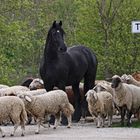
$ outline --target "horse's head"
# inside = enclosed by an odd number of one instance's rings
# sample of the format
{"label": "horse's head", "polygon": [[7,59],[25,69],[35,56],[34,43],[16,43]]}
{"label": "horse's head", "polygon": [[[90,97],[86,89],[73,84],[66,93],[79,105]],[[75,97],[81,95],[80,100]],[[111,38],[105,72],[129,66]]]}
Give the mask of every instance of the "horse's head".
{"label": "horse's head", "polygon": [[68,49],[67,48],[64,42],[64,31],[62,27],[62,22],[61,20],[58,24],[56,21],[54,21],[48,33],[47,41],[53,43],[52,47],[53,45],[54,48],[53,49],[59,52],[64,52]]}

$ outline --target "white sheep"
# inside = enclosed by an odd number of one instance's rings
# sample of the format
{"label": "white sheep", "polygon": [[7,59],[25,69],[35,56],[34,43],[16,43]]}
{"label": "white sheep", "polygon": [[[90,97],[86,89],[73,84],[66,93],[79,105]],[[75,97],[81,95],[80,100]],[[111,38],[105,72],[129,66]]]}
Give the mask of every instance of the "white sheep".
{"label": "white sheep", "polygon": [[16,92],[17,96],[19,94],[28,94],[34,96],[42,95],[42,94],[46,93],[46,90],[44,89],[38,89],[36,90],[23,91],[18,91]]}
{"label": "white sheep", "polygon": [[48,92],[44,94],[36,96],[32,96],[28,94],[21,94],[17,95],[24,101],[26,109],[29,112],[36,118],[38,127],[35,133],[38,134],[40,130],[40,125],[45,126],[42,123],[43,119],[44,121],[44,116],[47,114],[51,114],[55,116],[56,117],[55,122],[54,128],[56,128],[58,124],[59,121],[60,123],[60,113],[63,112],[63,114],[67,117],[68,121],[68,126],[66,127],[70,128],[71,124],[71,117],[74,111],[74,110],[73,106],[69,103],[67,95],[64,91],[60,90],[54,90],[49,92]]}
{"label": "white sheep", "polygon": [[113,113],[113,98],[111,94],[109,92],[105,91],[97,92],[92,89],[93,90],[89,90],[86,94],[87,98],[86,96],[86,99],[88,103],[88,107],[89,111],[94,118],[94,115],[97,119],[97,126],[98,128],[102,126],[103,128],[104,126],[104,122],[107,115],[108,117],[108,126],[111,126]]}
{"label": "white sheep", "polygon": [[93,89],[97,92],[103,91],[107,91],[111,93],[113,96],[113,89],[111,87],[111,83],[106,81],[105,81],[101,80],[103,81],[97,83],[95,87]]}
{"label": "white sheep", "polygon": [[121,78],[124,83],[136,85],[136,86],[140,87],[140,81],[135,80],[132,75],[128,75],[124,74],[121,76]]}
{"label": "white sheep", "polygon": [[[28,94],[34,96],[36,96],[46,93],[46,90],[44,89],[36,89],[38,90],[24,91],[18,91],[17,90],[16,95],[21,94],[19,95],[24,94]],[[27,112],[28,119],[27,124],[30,124],[31,123],[33,119],[31,113]],[[46,119],[45,120],[46,122]]]}
{"label": "white sheep", "polygon": [[[121,77],[122,82],[129,84],[132,84],[137,86],[140,87],[140,81],[135,80],[133,76],[131,75],[129,75],[123,74]],[[135,114],[133,115],[138,118],[139,121],[140,119],[140,110]]]}
{"label": "white sheep", "polygon": [[29,86],[30,90],[40,89],[44,88],[44,83],[42,79],[38,78],[34,79],[33,80],[30,84]]}
{"label": "white sheep", "polygon": [[112,78],[112,85],[111,85],[114,90],[115,96],[114,100],[118,107],[120,108],[121,112],[121,124],[124,125],[124,121],[125,111],[127,111],[127,126],[130,126],[131,124],[131,118],[132,114],[138,112],[140,107],[140,87],[130,84],[123,83],[121,77],[117,75],[114,75]]}
{"label": "white sheep", "polygon": [[[4,122],[2,121],[11,120],[14,124],[14,130],[11,134],[11,136],[14,136],[15,132],[19,125],[21,125],[22,132],[21,136],[24,136],[25,126],[25,122],[27,119],[27,115],[26,113],[24,104],[22,100],[15,96],[3,96],[5,97],[0,97],[0,123]],[[2,135],[2,137],[5,137],[5,135],[1,128],[0,127],[0,131]]]}
{"label": "white sheep", "polygon": [[5,88],[0,89],[0,97],[3,96],[7,96],[12,95],[16,96],[18,91],[29,91],[30,89],[24,86],[16,85],[18,86],[13,86]]}
{"label": "white sheep", "polygon": [[120,111],[119,107],[115,104],[114,99],[114,91],[112,87],[111,88],[111,83],[107,81],[102,81],[98,83],[97,84],[93,89],[97,92],[106,91],[110,93],[113,97],[114,109],[113,113],[114,112],[113,114],[116,115],[120,115],[119,111],[120,113]]}
{"label": "white sheep", "polygon": [[9,86],[1,84],[0,85],[0,89],[9,87]]}

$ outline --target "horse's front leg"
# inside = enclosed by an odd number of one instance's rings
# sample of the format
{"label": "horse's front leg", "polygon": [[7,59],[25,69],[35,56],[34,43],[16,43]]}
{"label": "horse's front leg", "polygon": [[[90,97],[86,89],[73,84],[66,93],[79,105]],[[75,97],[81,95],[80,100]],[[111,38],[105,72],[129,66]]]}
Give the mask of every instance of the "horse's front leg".
{"label": "horse's front leg", "polygon": [[78,84],[72,85],[73,93],[74,91],[75,103],[75,111],[73,115],[73,120],[74,122],[78,122],[80,120],[82,112],[81,114],[81,97],[79,87],[79,82]]}
{"label": "horse's front leg", "polygon": [[54,86],[53,84],[47,83],[45,80],[44,83],[44,88],[45,88],[47,92],[53,90]]}

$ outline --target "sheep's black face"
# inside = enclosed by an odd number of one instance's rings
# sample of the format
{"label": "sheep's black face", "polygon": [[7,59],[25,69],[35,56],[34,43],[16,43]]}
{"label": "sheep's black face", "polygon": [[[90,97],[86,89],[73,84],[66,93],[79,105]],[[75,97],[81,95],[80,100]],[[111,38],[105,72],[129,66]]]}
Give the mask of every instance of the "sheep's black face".
{"label": "sheep's black face", "polygon": [[113,78],[112,81],[111,87],[113,88],[117,88],[121,82],[121,80],[118,76],[117,78]]}

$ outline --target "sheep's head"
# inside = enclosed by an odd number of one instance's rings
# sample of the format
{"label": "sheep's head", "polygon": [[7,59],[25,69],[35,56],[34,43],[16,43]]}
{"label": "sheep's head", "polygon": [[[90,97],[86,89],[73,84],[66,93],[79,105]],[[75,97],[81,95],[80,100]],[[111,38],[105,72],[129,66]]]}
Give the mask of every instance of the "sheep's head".
{"label": "sheep's head", "polygon": [[130,75],[123,74],[121,77],[122,82],[129,84],[131,84],[133,79],[135,79]]}
{"label": "sheep's head", "polygon": [[119,88],[120,84],[121,83],[122,83],[121,77],[117,75],[114,75],[112,78],[112,82],[111,87],[117,89],[115,88]]}
{"label": "sheep's head", "polygon": [[34,90],[44,88],[44,84],[42,79],[37,78],[35,79],[31,82],[29,86],[30,90]]}
{"label": "sheep's head", "polygon": [[108,87],[112,84],[106,81],[102,81],[102,82],[97,83],[95,87],[93,89],[97,92],[104,91],[108,91]]}
{"label": "sheep's head", "polygon": [[97,94],[95,90],[92,89],[88,91],[85,96],[86,96],[86,100],[87,102],[91,102],[95,103],[97,100],[98,99]]}

